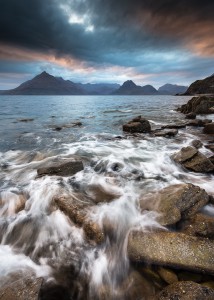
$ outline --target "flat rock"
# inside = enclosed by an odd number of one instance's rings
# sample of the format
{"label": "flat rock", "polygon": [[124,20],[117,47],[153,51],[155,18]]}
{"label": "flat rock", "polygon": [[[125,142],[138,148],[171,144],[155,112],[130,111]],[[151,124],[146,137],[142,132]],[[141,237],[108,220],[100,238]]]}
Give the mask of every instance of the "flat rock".
{"label": "flat rock", "polygon": [[173,137],[178,134],[178,130],[176,129],[170,129],[172,130],[168,129],[170,130],[164,129],[166,130],[158,130],[155,132],[154,133],[155,136],[158,137]]}
{"label": "flat rock", "polygon": [[41,177],[46,175],[51,176],[55,175],[60,176],[71,176],[84,169],[82,161],[74,160],[67,160],[65,159],[58,162],[50,164],[45,167],[39,168],[37,171],[38,177]]}
{"label": "flat rock", "polygon": [[29,277],[25,277],[25,278],[20,279],[6,285],[0,288],[0,299],[3,300],[38,300],[39,296],[39,294],[43,280],[42,278]]}
{"label": "flat rock", "polygon": [[133,231],[129,233],[127,250],[129,258],[133,262],[138,262],[151,263],[151,264],[192,271],[201,272],[205,272],[210,274],[214,274],[214,256],[213,252],[214,246],[214,242],[210,241],[207,239],[190,236],[182,233],[165,231],[148,232],[138,231]]}
{"label": "flat rock", "polygon": [[151,126],[148,120],[139,116],[136,118],[135,118],[126,124],[123,125],[123,131],[133,133],[144,133],[151,132]]}
{"label": "flat rock", "polygon": [[196,148],[190,146],[182,148],[179,152],[178,152],[172,156],[173,160],[189,170],[196,172],[205,173],[213,172],[214,170],[214,165],[206,156],[199,152]]}
{"label": "flat rock", "polygon": [[177,185],[172,185],[163,189],[158,192],[149,194],[142,197],[140,201],[140,206],[141,210],[152,210],[156,211],[160,214],[157,219],[160,224],[166,226],[175,224],[182,219],[188,218],[196,213],[200,209],[209,202],[210,199],[209,196],[204,189],[201,188],[192,184],[175,184]]}
{"label": "flat rock", "polygon": [[156,299],[159,300],[210,300],[214,299],[214,290],[210,288],[201,285],[190,281],[179,281],[181,282],[174,283],[164,288],[159,294]]}
{"label": "flat rock", "polygon": [[214,134],[214,123],[209,123],[205,125],[203,131],[204,133],[209,134]]}

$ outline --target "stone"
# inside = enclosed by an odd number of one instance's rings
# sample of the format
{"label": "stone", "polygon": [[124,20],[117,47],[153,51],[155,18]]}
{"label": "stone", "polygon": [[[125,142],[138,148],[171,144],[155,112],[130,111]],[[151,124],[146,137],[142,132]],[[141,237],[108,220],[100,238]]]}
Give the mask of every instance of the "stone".
{"label": "stone", "polygon": [[107,190],[101,185],[97,184],[93,184],[88,186],[87,192],[89,195],[93,200],[96,204],[104,202],[110,202],[120,197],[121,195],[118,191],[111,189]]}
{"label": "stone", "polygon": [[136,231],[131,231],[128,237],[127,253],[131,261],[137,263],[151,263],[151,264],[163,266],[175,269],[181,269],[196,272],[205,272],[209,274],[214,274],[214,257],[213,252],[214,242],[204,238],[199,238],[194,236],[190,236],[180,232],[160,231],[146,232],[134,230]]}
{"label": "stone", "polygon": [[2,287],[0,287],[0,299],[3,300],[36,300],[39,298],[39,294],[43,280],[42,278],[28,277],[24,277],[22,278],[17,280]]}
{"label": "stone", "polygon": [[190,146],[182,148],[179,152],[178,152],[172,156],[173,160],[178,163],[180,164],[187,169],[196,172],[202,173],[206,173],[213,172],[214,170],[214,165],[206,156],[199,152],[196,148]]}
{"label": "stone", "polygon": [[214,298],[214,290],[210,288],[206,287],[190,281],[179,281],[181,282],[173,283],[173,284],[166,287],[161,291],[157,297],[157,300],[213,300]]}
{"label": "stone", "polygon": [[126,124],[123,125],[123,131],[133,133],[146,133],[151,132],[151,126],[148,120],[140,116],[136,118],[135,118]]}
{"label": "stone", "polygon": [[157,271],[160,276],[167,284],[171,284],[178,281],[178,278],[176,274],[171,270],[166,268],[160,267],[159,267]]}
{"label": "stone", "polygon": [[179,109],[180,112],[186,114],[187,114],[192,112],[196,114],[208,114],[212,113],[212,110],[210,110],[214,105],[214,97],[201,96],[199,97],[194,97],[187,102],[187,104],[182,105]]}
{"label": "stone", "polygon": [[199,187],[192,184],[175,184],[167,187],[155,193],[148,194],[143,196],[140,201],[140,206],[141,210],[153,210],[159,213],[157,220],[160,224],[166,226],[175,224],[182,219],[188,218],[196,213],[200,209],[209,202],[210,199],[208,194],[204,190]]}
{"label": "stone", "polygon": [[205,125],[203,131],[204,133],[209,134],[214,134],[214,123],[209,123]]}
{"label": "stone", "polygon": [[212,120],[210,119],[197,119],[193,120],[186,122],[186,126],[201,127],[203,127],[207,124],[212,122]]}
{"label": "stone", "polygon": [[213,152],[214,152],[214,144],[209,144],[204,146],[206,147],[206,148]]}
{"label": "stone", "polygon": [[178,130],[176,129],[166,130],[166,129],[164,130],[159,130],[155,132],[154,133],[155,136],[158,137],[173,137],[178,134]]}
{"label": "stone", "polygon": [[188,119],[196,119],[196,114],[193,112],[191,112],[187,114],[185,118]]}
{"label": "stone", "polygon": [[25,123],[34,121],[34,119],[32,118],[25,118],[17,120],[20,122],[25,122]]}
{"label": "stone", "polygon": [[201,148],[203,145],[203,143],[199,140],[193,140],[191,143],[191,145],[197,149]]}
{"label": "stone", "polygon": [[186,122],[182,122],[184,123],[176,124],[170,124],[162,126],[161,129],[181,129],[186,127]]}
{"label": "stone", "polygon": [[38,177],[41,177],[46,175],[51,176],[55,175],[58,176],[71,176],[84,169],[82,161],[74,160],[63,159],[55,163],[53,163],[50,165],[48,165],[38,169],[37,171]]}
{"label": "stone", "polygon": [[187,220],[182,224],[182,232],[183,232],[190,235],[205,237],[210,239],[214,239],[214,217],[209,216],[201,213],[197,213],[197,214],[193,216]]}

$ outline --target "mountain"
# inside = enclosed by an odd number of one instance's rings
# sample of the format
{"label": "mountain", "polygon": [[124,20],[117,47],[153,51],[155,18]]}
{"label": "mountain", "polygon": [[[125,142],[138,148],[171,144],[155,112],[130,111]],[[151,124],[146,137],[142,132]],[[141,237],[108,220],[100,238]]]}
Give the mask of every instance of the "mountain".
{"label": "mountain", "polygon": [[132,80],[127,80],[129,81],[124,82],[122,86],[113,92],[112,94],[117,95],[158,95],[159,93],[154,87],[150,85],[140,86],[136,85]]}
{"label": "mountain", "polygon": [[121,86],[118,84],[105,83],[93,84],[89,83],[85,84],[79,83],[78,86],[83,90],[85,94],[90,95],[107,95],[111,94],[117,89]]}
{"label": "mountain", "polygon": [[107,83],[97,84],[91,84],[89,83],[85,84],[79,83],[75,83],[69,80],[65,80],[61,77],[55,77],[51,75],[46,72],[42,72],[42,73],[36,76],[31,80],[25,82],[16,88],[11,90],[4,91],[0,91],[0,94],[9,95],[104,95],[111,94],[114,90],[119,88],[121,86],[118,84],[111,84]]}
{"label": "mountain", "polygon": [[184,86],[173,84],[166,84],[162,86],[158,88],[158,90],[160,94],[165,95],[171,95],[182,94],[186,92],[188,88],[188,86]]}
{"label": "mountain", "polygon": [[55,77],[51,75],[46,72],[42,72],[42,73],[38,75],[31,80],[25,82],[16,88],[11,90],[5,91],[4,94],[11,95],[83,95],[84,91],[74,83],[72,81],[66,80],[60,77],[60,78]]}
{"label": "mountain", "polygon": [[188,95],[205,94],[214,94],[214,74],[212,74],[212,75],[204,79],[200,80],[198,80],[192,83],[184,94],[184,95]]}

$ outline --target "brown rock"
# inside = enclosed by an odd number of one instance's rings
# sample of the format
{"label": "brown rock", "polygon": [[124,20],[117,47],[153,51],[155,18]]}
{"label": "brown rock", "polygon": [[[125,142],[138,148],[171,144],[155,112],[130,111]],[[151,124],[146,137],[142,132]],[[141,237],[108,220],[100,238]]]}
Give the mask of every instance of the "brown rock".
{"label": "brown rock", "polygon": [[203,143],[199,140],[193,140],[191,144],[191,145],[197,149],[201,148],[203,145]]}
{"label": "brown rock", "polygon": [[208,123],[210,124],[206,124],[204,127],[203,132],[207,134],[214,134],[214,123]]}
{"label": "brown rock", "polygon": [[188,101],[188,103],[180,107],[180,111],[185,114],[187,114],[193,112],[196,114],[207,114],[211,113],[210,108],[212,108],[214,105],[214,97],[201,96],[199,97],[194,97]]}
{"label": "brown rock", "polygon": [[160,267],[159,267],[157,271],[160,276],[167,284],[171,284],[178,281],[178,278],[176,274],[171,270],[166,268]]}
{"label": "brown rock", "polygon": [[214,298],[214,290],[209,288],[190,281],[179,281],[181,282],[173,283],[174,284],[168,286],[161,291],[157,297],[157,300],[213,300]]}
{"label": "brown rock", "polygon": [[195,214],[197,211],[209,202],[209,196],[204,190],[199,187],[192,184],[179,184],[175,185],[172,185],[163,189],[156,193],[152,193],[144,196],[140,201],[141,210],[152,210],[156,211],[160,214],[158,218],[159,223],[165,226],[168,225],[172,225],[178,222],[182,218],[184,219]]}
{"label": "brown rock", "polygon": [[185,221],[182,227],[182,232],[186,233],[186,234],[198,236],[205,237],[212,239],[214,239],[214,217],[209,216],[201,213],[197,213],[196,215]]}
{"label": "brown rock", "polygon": [[82,161],[77,161],[64,159],[52,164],[42,168],[39,168],[37,171],[38,177],[41,177],[46,175],[53,176],[51,175],[64,176],[71,176],[84,169]]}
{"label": "brown rock", "polygon": [[3,300],[36,300],[39,298],[39,294],[43,280],[42,278],[29,277],[25,277],[10,283],[0,288],[0,299]]}
{"label": "brown rock", "polygon": [[151,126],[148,120],[140,116],[136,118],[135,118],[126,124],[123,125],[123,131],[133,133],[146,133],[151,131]]}
{"label": "brown rock", "polygon": [[214,144],[207,144],[209,145],[205,145],[205,147],[213,152],[214,152]]}
{"label": "brown rock", "polygon": [[185,118],[188,119],[196,119],[196,114],[193,112],[191,112],[187,114]]}
{"label": "brown rock", "polygon": [[210,274],[214,274],[214,257],[213,252],[214,242],[208,240],[204,238],[199,238],[187,235],[182,233],[165,231],[152,232],[133,231],[129,233],[127,250],[130,260],[134,262],[141,262],[173,268],[178,268],[195,272],[206,272]]}
{"label": "brown rock", "polygon": [[159,130],[155,132],[154,133],[155,136],[160,137],[173,137],[178,134],[178,130],[176,129],[173,129],[169,130]]}
{"label": "brown rock", "polygon": [[96,184],[94,184],[89,186],[87,191],[90,196],[96,204],[102,202],[110,202],[120,197],[122,195],[117,192],[116,193],[113,189],[111,190],[106,190],[102,185]]}
{"label": "brown rock", "polygon": [[214,170],[214,165],[206,156],[199,152],[196,148],[188,146],[183,148],[177,153],[172,156],[173,160],[178,163],[179,163],[184,167],[190,170],[195,172],[206,173],[213,172]]}

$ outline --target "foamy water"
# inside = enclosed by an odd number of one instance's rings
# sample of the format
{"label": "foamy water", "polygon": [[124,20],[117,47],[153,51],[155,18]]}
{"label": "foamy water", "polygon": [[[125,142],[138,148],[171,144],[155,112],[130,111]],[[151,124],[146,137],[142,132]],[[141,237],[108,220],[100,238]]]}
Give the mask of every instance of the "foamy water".
{"label": "foamy water", "polygon": [[[179,134],[173,139],[145,137],[133,138],[129,136],[125,138],[117,138],[118,134],[122,135],[120,124],[114,132],[115,124],[108,123],[106,129],[102,123],[102,131],[96,129],[100,123],[90,118],[90,123],[83,124],[83,128],[67,130],[61,133],[52,133],[47,127],[41,132],[35,131],[28,136],[29,145],[24,149],[26,141],[22,140],[19,148],[17,142],[15,149],[7,149],[0,153],[0,163],[1,167],[0,180],[1,185],[0,208],[0,282],[4,283],[15,271],[24,272],[30,271],[38,276],[42,276],[48,280],[58,281],[63,275],[64,269],[71,265],[74,269],[77,280],[83,278],[90,283],[88,289],[89,299],[100,299],[103,286],[108,288],[112,299],[125,299],[119,290],[119,285],[126,278],[130,268],[126,250],[128,232],[134,228],[149,230],[161,226],[156,222],[157,212],[147,212],[141,213],[139,209],[139,199],[147,193],[158,190],[172,184],[189,182],[204,188],[209,194],[214,195],[213,176],[187,172],[173,162],[170,158],[172,154],[191,143],[199,135],[199,129],[179,130]],[[87,218],[97,223],[103,229],[107,228],[104,241],[100,246],[86,240],[83,229],[74,224],[65,214],[58,209],[53,200],[56,196],[76,196],[78,201],[77,193],[86,193],[90,196],[90,188],[96,185],[104,191],[117,195],[117,199],[109,203],[100,203],[93,206],[88,214]],[[84,169],[71,178],[67,177],[47,176],[40,178],[36,178],[36,169],[60,156],[62,158],[77,158],[83,161]],[[136,110],[132,104],[124,103],[124,108],[118,107],[112,102],[107,109],[103,109],[103,115],[108,115],[108,122],[113,121],[109,114],[128,114],[129,118],[135,116]],[[161,110],[160,106],[155,108],[156,114],[152,120],[148,110],[143,113],[148,115],[154,126],[167,123],[165,118],[159,117],[157,112]],[[12,145],[10,132],[6,138],[5,132],[1,139]],[[171,113],[177,121],[181,116],[172,109],[176,106],[171,105]],[[210,214],[214,214],[213,207],[207,206],[204,210]],[[202,148],[202,152],[208,156],[212,154],[207,148]],[[116,115],[119,124],[124,122]],[[121,100],[118,105],[122,107]],[[142,113],[138,110],[137,115]]]}

